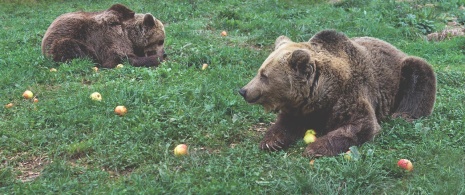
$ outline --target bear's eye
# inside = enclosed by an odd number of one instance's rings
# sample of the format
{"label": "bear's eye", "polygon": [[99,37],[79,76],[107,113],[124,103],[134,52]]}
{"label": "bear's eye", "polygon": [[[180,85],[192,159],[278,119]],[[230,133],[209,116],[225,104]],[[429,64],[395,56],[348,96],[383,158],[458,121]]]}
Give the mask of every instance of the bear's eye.
{"label": "bear's eye", "polygon": [[260,79],[265,80],[269,77],[264,73],[262,71],[260,74]]}

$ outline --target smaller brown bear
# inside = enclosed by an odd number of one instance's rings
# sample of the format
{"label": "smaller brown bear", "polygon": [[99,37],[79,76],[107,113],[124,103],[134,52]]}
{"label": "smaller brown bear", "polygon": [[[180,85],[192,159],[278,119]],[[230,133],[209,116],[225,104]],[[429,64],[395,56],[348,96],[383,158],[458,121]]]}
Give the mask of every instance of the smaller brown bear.
{"label": "smaller brown bear", "polygon": [[[46,32],[42,41],[42,52],[45,56],[50,57],[55,61],[60,62],[66,62],[72,59],[79,58],[91,58],[102,67],[109,68],[113,68],[124,60],[127,59],[132,66],[158,66],[166,56],[162,49],[157,49],[155,54],[152,50],[149,56],[139,49],[154,46],[148,46],[147,40],[139,40],[148,38],[146,36],[128,37],[135,34],[136,29],[127,29],[126,27],[130,21],[139,22],[140,16],[135,17],[135,13],[131,10],[123,5],[119,4],[115,4],[107,10],[98,12],[76,12],[64,14],[54,20]],[[143,19],[140,30],[149,30],[155,28],[159,28],[163,29],[163,25],[160,25],[159,21],[155,19],[151,15]],[[148,34],[155,32],[162,32],[163,34],[158,36],[164,39],[164,31],[153,30],[155,31],[143,31]],[[149,40],[150,44],[155,41],[158,48],[160,47],[160,40],[153,40]],[[151,34],[149,38],[154,37]],[[150,25],[146,27],[142,25]]]}
{"label": "smaller brown bear", "polygon": [[278,112],[276,123],[269,127],[260,145],[260,149],[273,151],[285,148],[304,136],[306,129],[315,129],[319,136],[316,141],[308,145],[304,153],[307,157],[332,156],[347,151],[352,145],[360,145],[374,137],[381,129],[379,123],[388,116],[399,116],[408,120],[431,115],[434,106],[436,91],[436,78],[432,68],[426,61],[417,57],[408,56],[388,43],[378,39],[369,37],[361,37],[349,39],[345,34],[331,30],[326,30],[318,33],[307,42],[296,43],[284,36],[278,37],[275,43],[275,49],[263,63],[259,69],[257,75],[244,87],[239,92],[249,104],[261,104],[265,109]]}

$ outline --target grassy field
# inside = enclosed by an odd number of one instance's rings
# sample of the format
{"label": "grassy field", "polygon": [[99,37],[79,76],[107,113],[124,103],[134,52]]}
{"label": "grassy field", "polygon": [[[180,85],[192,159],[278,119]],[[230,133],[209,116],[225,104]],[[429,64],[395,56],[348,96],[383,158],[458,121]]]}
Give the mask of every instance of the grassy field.
{"label": "grassy field", "polygon": [[[88,60],[75,60],[68,64],[56,64],[41,55],[40,44],[45,31],[55,18],[64,13],[80,10],[93,11],[107,9],[114,1],[38,1],[0,0],[0,185],[0,194],[283,194],[465,194],[465,37],[449,37],[441,42],[425,41],[425,35],[443,30],[450,21],[463,28],[465,17],[462,0],[413,1],[351,0],[335,3],[320,0],[308,1],[289,0],[277,1],[270,0],[248,1],[235,0],[221,1],[178,1],[119,1],[139,13],[151,13],[164,22],[167,34],[165,46],[170,59],[157,69],[131,67],[126,62],[124,68],[92,70],[95,65]],[[275,39],[280,35],[286,35],[296,41],[307,41],[313,34],[324,29],[336,29],[350,36],[373,36],[387,41],[409,54],[424,58],[434,66],[438,82],[437,100],[432,116],[410,123],[392,118],[382,124],[383,132],[372,141],[357,148],[360,154],[348,162],[342,156],[318,158],[312,166],[301,154],[306,146],[302,141],[285,151],[273,153],[259,151],[258,146],[265,129],[275,118],[275,114],[265,113],[261,107],[248,105],[236,91],[248,82],[271,51]],[[188,143],[190,155],[183,157],[174,157],[172,150],[179,143]],[[407,158],[413,162],[414,172],[406,172],[397,167],[397,160]],[[35,103],[20,97],[25,90],[31,90],[40,102]],[[118,104],[128,107],[128,114],[122,117],[115,115],[113,110]],[[88,96],[97,90],[104,97],[101,102],[92,101]],[[219,36],[222,30],[228,31],[228,37]],[[206,70],[200,69],[203,63],[210,64]],[[15,104],[11,109],[3,107],[9,103]],[[56,68],[58,72],[50,72],[49,68]]]}

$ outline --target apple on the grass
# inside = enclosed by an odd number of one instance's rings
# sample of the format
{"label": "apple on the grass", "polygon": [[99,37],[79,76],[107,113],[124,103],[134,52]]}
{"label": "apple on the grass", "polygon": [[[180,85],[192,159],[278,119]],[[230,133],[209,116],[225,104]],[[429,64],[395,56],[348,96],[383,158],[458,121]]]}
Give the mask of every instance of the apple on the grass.
{"label": "apple on the grass", "polygon": [[352,158],[352,155],[350,150],[345,153],[344,154],[344,159],[349,160],[353,159]]}
{"label": "apple on the grass", "polygon": [[5,105],[5,108],[10,108],[14,106],[14,104],[13,103],[9,103]]}
{"label": "apple on the grass", "polygon": [[118,68],[123,68],[125,66],[123,64],[119,64],[115,67]]}
{"label": "apple on the grass", "polygon": [[26,90],[23,94],[22,96],[26,99],[31,99],[33,97],[33,93],[29,90]]}
{"label": "apple on the grass", "polygon": [[314,134],[309,134],[311,133],[307,134],[304,136],[304,141],[307,145],[308,144],[315,142],[317,138],[316,137]]}
{"label": "apple on the grass", "polygon": [[33,101],[33,103],[38,103],[39,101],[39,99],[38,98],[34,98]]}
{"label": "apple on the grass", "polygon": [[413,165],[410,160],[406,159],[400,159],[397,164],[398,164],[399,167],[408,171],[412,171],[413,169]]}
{"label": "apple on the grass", "polygon": [[127,110],[125,106],[117,106],[114,111],[117,115],[124,116],[127,112]]}
{"label": "apple on the grass", "polygon": [[177,145],[174,149],[174,155],[177,156],[183,156],[188,154],[188,146],[185,144],[181,144]]}
{"label": "apple on the grass", "polygon": [[202,70],[204,70],[208,67],[208,63],[207,65],[206,63],[202,65]]}
{"label": "apple on the grass", "polygon": [[222,31],[221,34],[221,36],[227,36],[227,32],[226,31]]}
{"label": "apple on the grass", "polygon": [[102,99],[102,97],[100,93],[96,92],[95,92],[91,94],[90,97],[92,100],[97,101],[101,101]]}

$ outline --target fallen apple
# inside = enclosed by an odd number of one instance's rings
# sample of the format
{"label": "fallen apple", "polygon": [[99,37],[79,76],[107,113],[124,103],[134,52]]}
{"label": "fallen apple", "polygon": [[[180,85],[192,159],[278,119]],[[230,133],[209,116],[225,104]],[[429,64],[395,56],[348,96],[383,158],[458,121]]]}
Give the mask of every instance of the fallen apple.
{"label": "fallen apple", "polygon": [[316,134],[315,130],[311,129],[310,129],[306,131],[305,135],[310,134],[316,135]]}
{"label": "fallen apple", "polygon": [[208,63],[207,65],[206,63],[202,65],[202,70],[204,70],[208,67]]}
{"label": "fallen apple", "polygon": [[408,171],[412,171],[413,169],[413,165],[410,160],[406,159],[400,159],[397,164],[399,167]]}
{"label": "fallen apple", "polygon": [[221,36],[227,36],[227,32],[226,31],[222,31],[221,34]]}
{"label": "fallen apple", "polygon": [[118,68],[123,68],[125,66],[123,64],[119,64],[115,67]]}
{"label": "fallen apple", "polygon": [[96,72],[98,72],[98,67],[93,67],[92,69]]}
{"label": "fallen apple", "polygon": [[5,105],[5,108],[10,108],[14,106],[14,104],[13,103],[9,103]]}
{"label": "fallen apple", "polygon": [[174,149],[174,155],[177,156],[183,156],[188,154],[188,146],[185,144],[181,144],[177,145]]}
{"label": "fallen apple", "polygon": [[115,110],[114,111],[117,115],[124,116],[127,112],[127,110],[125,106],[116,106]]}
{"label": "fallen apple", "polygon": [[92,100],[97,101],[101,101],[102,99],[102,97],[100,93],[96,92],[95,92],[91,94],[90,97]]}
{"label": "fallen apple", "polygon": [[344,154],[344,159],[348,160],[348,161],[352,159],[352,155],[350,150],[348,151]]}
{"label": "fallen apple", "polygon": [[33,93],[29,90],[26,90],[23,94],[22,96],[26,99],[31,99],[33,97]]}
{"label": "fallen apple", "polygon": [[39,101],[39,99],[38,98],[34,98],[33,101],[33,103],[38,103]]}
{"label": "fallen apple", "polygon": [[51,67],[50,72],[56,72],[58,70],[54,68],[52,68]]}
{"label": "fallen apple", "polygon": [[303,139],[305,140],[303,141],[307,144],[308,144],[312,143],[316,141],[316,136],[313,134],[306,134]]}

